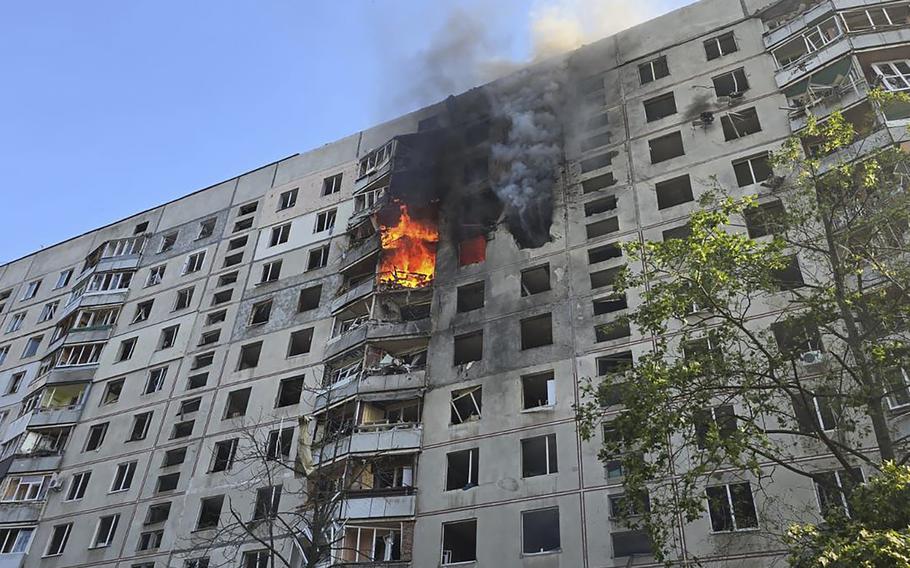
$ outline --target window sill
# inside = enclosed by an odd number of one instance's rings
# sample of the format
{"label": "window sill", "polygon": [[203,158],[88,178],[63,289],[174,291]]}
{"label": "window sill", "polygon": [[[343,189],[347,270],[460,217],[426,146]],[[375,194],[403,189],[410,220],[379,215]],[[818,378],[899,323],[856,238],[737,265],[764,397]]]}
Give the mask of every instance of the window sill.
{"label": "window sill", "polygon": [[560,554],[562,549],[555,549],[555,550],[536,552],[531,553],[527,552],[522,552],[520,556],[524,558],[527,557],[536,557],[549,555]]}
{"label": "window sill", "polygon": [[552,404],[544,405],[536,407],[528,408],[522,410],[519,412],[523,414],[530,413],[543,412],[552,411],[556,409],[556,404],[554,403]]}
{"label": "window sill", "polygon": [[734,534],[751,533],[761,532],[759,527],[753,527],[751,528],[736,529],[725,531],[715,531],[713,530],[709,531],[709,535],[719,536],[730,535]]}

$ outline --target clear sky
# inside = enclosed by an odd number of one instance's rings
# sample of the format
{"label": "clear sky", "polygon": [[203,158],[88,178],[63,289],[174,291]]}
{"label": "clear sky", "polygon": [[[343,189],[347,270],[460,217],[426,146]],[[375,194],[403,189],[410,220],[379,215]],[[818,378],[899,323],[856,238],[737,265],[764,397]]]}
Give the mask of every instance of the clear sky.
{"label": "clear sky", "polygon": [[531,56],[531,14],[550,4],[597,2],[622,10],[646,10],[649,17],[693,0],[247,0],[49,0],[1,3],[0,12],[0,258],[5,262],[286,156],[318,146],[443,97],[438,83],[431,89],[420,85],[421,63],[457,27],[469,41],[435,62],[434,71],[461,87],[477,78],[464,70],[483,59],[525,60]]}

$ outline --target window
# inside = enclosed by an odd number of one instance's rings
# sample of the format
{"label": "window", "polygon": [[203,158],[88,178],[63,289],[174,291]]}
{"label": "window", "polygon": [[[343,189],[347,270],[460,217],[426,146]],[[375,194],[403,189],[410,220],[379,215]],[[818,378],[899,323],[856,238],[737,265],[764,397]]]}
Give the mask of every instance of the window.
{"label": "window", "polygon": [[482,281],[458,287],[456,292],[457,298],[457,312],[462,313],[482,308],[484,305],[484,290],[485,286],[483,281]]}
{"label": "window", "polygon": [[527,269],[521,271],[521,296],[524,297],[544,292],[551,289],[550,282],[550,271],[549,264],[546,264]]}
{"label": "window", "polygon": [[589,264],[595,264],[615,258],[622,258],[622,249],[616,242],[604,245],[587,250]]}
{"label": "window", "polygon": [[160,391],[163,387],[168,368],[169,367],[165,366],[152,369],[149,372],[145,388],[142,394],[149,394]]}
{"label": "window", "polygon": [[617,206],[617,198],[613,195],[608,196],[593,200],[585,203],[584,207],[585,215],[586,217],[600,214],[615,210]]}
{"label": "window", "polygon": [[28,283],[22,296],[20,300],[28,300],[34,298],[39,290],[41,284],[41,280],[36,280]]}
{"label": "window", "polygon": [[247,551],[243,553],[243,559],[242,568],[268,568],[270,564],[270,554],[268,550],[257,550],[255,551]]}
{"label": "window", "polygon": [[212,312],[207,315],[205,321],[205,325],[209,326],[226,321],[226,310],[221,310]]}
{"label": "window", "polygon": [[[162,542],[164,530],[156,530],[154,531],[149,531],[141,532],[137,549],[138,551],[151,550],[159,548]],[[153,567],[154,563],[150,565]]]}
{"label": "window", "polygon": [[223,268],[228,268],[237,265],[241,263],[243,259],[243,252],[235,254],[226,256],[223,263]]}
{"label": "window", "polygon": [[762,129],[755,107],[737,111],[733,111],[721,117],[721,123],[726,142],[760,132]]}
{"label": "window", "polygon": [[252,228],[254,219],[252,217],[240,220],[235,223],[233,230],[234,233],[246,230]]}
{"label": "window", "polygon": [[292,207],[296,204],[298,195],[298,187],[281,193],[279,199],[278,209],[279,211],[287,209]]}
{"label": "window", "polygon": [[202,333],[198,342],[198,346],[205,346],[214,344],[218,342],[220,338],[221,329],[217,329],[212,331]]}
{"label": "window", "polygon": [[3,310],[12,293],[12,289],[7,289],[0,292],[0,314]]}
{"label": "window", "polygon": [[195,420],[187,420],[185,421],[177,422],[173,427],[170,438],[173,439],[179,439],[191,436],[194,428]]}
{"label": "window", "polygon": [[208,373],[200,373],[188,377],[187,385],[187,389],[190,390],[203,387],[207,384]]}
{"label": "window", "polygon": [[703,42],[707,59],[710,61],[737,51],[737,46],[733,32],[729,32]]}
{"label": "window", "polygon": [[52,319],[60,302],[55,301],[45,304],[39,316],[38,322],[44,322]]}
{"label": "window", "polygon": [[581,173],[586,173],[606,167],[610,166],[612,163],[612,159],[615,155],[615,152],[608,152],[606,153],[597,155],[580,161]]}
{"label": "window", "polygon": [[57,556],[63,553],[71,531],[72,523],[68,523],[63,525],[57,525],[53,527],[51,536],[43,556]]}
{"label": "window", "polygon": [[893,410],[905,407],[910,404],[910,377],[907,372],[903,367],[894,367],[885,371],[885,380],[888,390],[888,400],[889,408]]}
{"label": "window", "polygon": [[737,431],[737,420],[733,405],[723,405],[712,408],[702,409],[695,413],[695,425],[697,446],[701,449],[707,448],[710,442],[715,436],[719,440],[729,440]]}
{"label": "window", "polygon": [[136,337],[121,341],[117,355],[116,362],[120,362],[128,360],[131,358],[135,350],[138,339]]}
{"label": "window", "polygon": [[282,265],[282,260],[275,260],[277,261],[270,262],[263,265],[260,283],[264,283],[276,281],[279,279]]}
{"label": "window", "polygon": [[7,328],[6,332],[9,333],[17,331],[21,328],[26,316],[26,312],[20,312],[13,315]]}
{"label": "window", "polygon": [[216,224],[216,218],[211,218],[201,222],[197,240],[204,239],[209,237],[213,235]]}
{"label": "window", "polygon": [[227,471],[232,468],[235,457],[239,439],[235,438],[217,442],[214,444],[213,459],[210,471],[215,472]]}
{"label": "window", "polygon": [[691,227],[688,223],[662,231],[662,238],[664,242],[675,239],[682,240],[688,239],[691,235]]}
{"label": "window", "polygon": [[65,367],[87,365],[97,363],[102,349],[104,345],[103,343],[95,343],[93,344],[82,344],[64,347],[56,364],[57,367]]}
{"label": "window", "polygon": [[359,194],[355,196],[354,212],[358,212],[373,208],[377,203],[383,194],[384,192],[384,188],[368,191]]}
{"label": "window", "polygon": [[650,155],[652,164],[659,163],[677,157],[685,155],[682,139],[681,132],[674,132],[669,134],[665,135],[649,140]]}
{"label": "window", "polygon": [[180,474],[179,472],[159,476],[156,483],[156,493],[161,493],[176,490],[178,486]]}
{"label": "window", "polygon": [[457,336],[454,339],[454,346],[453,365],[460,365],[475,361],[481,360],[483,356],[483,331],[480,330],[470,333]]}
{"label": "window", "polygon": [[200,354],[195,357],[191,366],[191,369],[194,370],[202,368],[209,366],[213,363],[214,359],[214,352],[208,352],[206,353]]}
{"label": "window", "polygon": [[126,442],[143,440],[147,435],[151,421],[152,415],[152,411],[138,414],[133,416],[133,422],[129,437],[127,438]]}
{"label": "window", "polygon": [[324,267],[328,264],[329,250],[329,246],[327,245],[314,249],[309,252],[308,259],[307,270],[313,270]]}
{"label": "window", "polygon": [[9,345],[0,347],[0,364],[2,364],[5,360],[8,354],[9,350]]}
{"label": "window", "polygon": [[451,395],[451,424],[459,424],[480,419],[481,415],[482,401],[482,386],[468,387],[470,388],[452,390]]}
{"label": "window", "polygon": [[254,520],[270,519],[276,517],[278,513],[282,489],[282,485],[276,485],[257,489],[257,493],[253,516]]}
{"label": "window", "polygon": [[120,378],[109,381],[102,396],[101,405],[106,405],[113,404],[119,401],[125,382],[125,378]]}
{"label": "window", "polygon": [[27,340],[21,359],[32,357],[36,355],[43,339],[42,335],[31,337]]}
{"label": "window", "polygon": [[262,341],[241,346],[238,361],[237,370],[244,370],[254,368],[258,366],[259,359],[262,347]]}
{"label": "window", "polygon": [[785,218],[785,210],[780,200],[776,200],[771,202],[762,204],[752,208],[747,209],[744,214],[749,237],[753,239],[780,232],[784,228]]}
{"label": "window", "polygon": [[210,560],[207,556],[185,560],[183,568],[209,568]]}
{"label": "window", "polygon": [[173,249],[176,243],[178,236],[178,231],[173,231],[163,235],[158,250],[159,253],[167,252]]}
{"label": "window", "polygon": [[177,293],[173,311],[177,311],[188,308],[193,297],[194,289],[193,287],[188,287],[177,291]]}
{"label": "window", "polygon": [[192,413],[196,412],[200,409],[201,405],[201,397],[196,397],[194,398],[188,399],[181,402],[178,412],[178,416],[183,416]]}
{"label": "window", "polygon": [[89,429],[85,449],[85,451],[93,451],[98,449],[103,442],[108,428],[108,422],[92,425]]}
{"label": "window", "polygon": [[559,512],[558,508],[552,508],[521,512],[522,530],[522,553],[527,554],[532,554],[559,551],[560,547]]}
{"label": "window", "polygon": [[541,408],[549,408],[555,406],[556,400],[555,379],[552,371],[545,372],[526,375],[521,377],[523,396],[523,408],[527,410]]}
{"label": "window", "polygon": [[758,528],[758,522],[750,484],[745,482],[711,487],[706,488],[708,507],[713,532],[727,532]]}
{"label": "window", "polygon": [[742,187],[761,182],[767,179],[773,174],[769,163],[767,152],[759,155],[733,162],[733,168],[735,173],[738,186]]}
{"label": "window", "polygon": [[521,346],[522,350],[534,348],[553,344],[552,327],[552,315],[548,313],[536,316],[522,319],[520,322]]}
{"label": "window", "polygon": [[120,515],[117,514],[100,517],[97,525],[92,543],[92,548],[100,548],[110,546],[113,541]]}
{"label": "window", "polygon": [[667,76],[670,74],[666,56],[660,56],[660,57],[639,65],[638,68],[641,84],[643,85]]}
{"label": "window", "polygon": [[134,476],[137,464],[134,460],[133,462],[118,464],[113,481],[109,492],[116,492],[128,490],[131,486],[132,480]]}
{"label": "window", "polygon": [[893,92],[902,92],[910,90],[910,63],[906,60],[887,62],[873,64],[872,66],[879,78],[885,90]]}
{"label": "window", "polygon": [[148,287],[160,284],[162,282],[165,272],[166,265],[162,264],[151,268],[147,278],[145,286]]}
{"label": "window", "polygon": [[619,230],[619,222],[616,216],[585,225],[587,239],[596,239],[615,232]]}
{"label": "window", "polygon": [[228,394],[226,405],[224,419],[229,419],[243,416],[245,415],[251,391],[251,387],[246,388],[233,391]]}
{"label": "window", "polygon": [[675,98],[673,92],[670,92],[644,101],[644,108],[647,122],[653,122],[672,115],[676,113],[677,109],[675,103]]}
{"label": "window", "polygon": [[59,289],[67,286],[71,279],[73,273],[73,269],[69,269],[60,272],[57,282],[54,289]]}
{"label": "window", "polygon": [[4,502],[35,501],[43,500],[46,496],[50,479],[50,475],[32,475],[26,476],[7,477],[5,481],[5,489],[2,498]]}
{"label": "window", "polygon": [[26,553],[29,547],[34,530],[34,528],[6,528],[0,530],[0,554]]}
{"label": "window", "polygon": [[187,447],[182,447],[180,448],[172,449],[165,452],[161,467],[163,468],[175,466],[184,463],[187,451]]}
{"label": "window", "polygon": [[304,384],[304,376],[284,379],[279,383],[278,397],[276,403],[276,408],[278,408],[295,405],[299,403],[302,395]]}
{"label": "window", "polygon": [[205,250],[189,255],[185,261],[182,273],[184,275],[200,271],[203,268],[206,252]]}
{"label": "window", "polygon": [[65,501],[72,501],[80,499],[84,497],[88,483],[92,474],[89,470],[85,472],[80,472],[73,475],[70,482]]}
{"label": "window", "polygon": [[223,495],[218,495],[201,499],[200,513],[197,524],[197,530],[216,528],[219,523],[224,497]]}
{"label": "window", "polygon": [[261,325],[267,323],[269,320],[272,307],[272,299],[268,299],[254,304],[252,305],[251,313],[249,325]]}
{"label": "window", "polygon": [[476,519],[462,521],[443,523],[442,554],[441,562],[443,565],[456,563],[477,561],[476,553],[477,523]]}
{"label": "window", "polygon": [[606,145],[610,144],[612,140],[612,132],[607,131],[581,140],[580,145],[581,152],[587,152]]}
{"label": "window", "polygon": [[[653,548],[647,531],[642,528],[634,528],[630,530],[623,530],[611,532],[611,543],[614,557],[618,558],[640,556],[653,554]],[[637,517],[650,510],[650,503],[647,495],[641,500],[631,498],[625,495],[609,495],[610,516],[619,527],[627,528],[627,520]]]}
{"label": "window", "polygon": [[341,183],[344,175],[340,173],[333,176],[325,178],[323,182],[323,186],[322,195],[325,196],[333,194],[339,192],[341,189]]}
{"label": "window", "polygon": [[251,202],[240,207],[238,211],[238,216],[244,216],[252,214],[257,210],[258,206],[258,202]]}
{"label": "window", "polygon": [[798,259],[796,255],[790,255],[788,258],[788,264],[782,269],[771,271],[771,275],[777,288],[782,291],[790,290],[802,287],[804,283]]}
{"label": "window", "polygon": [[218,277],[217,283],[217,287],[221,287],[233,284],[237,282],[239,274],[237,270],[232,272],[226,273]]}
{"label": "window", "polygon": [[815,474],[819,479],[814,482],[820,510],[825,515],[832,514],[841,514],[850,516],[852,512],[849,498],[855,488],[863,479],[862,470],[858,468],[851,468],[849,472],[843,469]]}
{"label": "window", "polygon": [[298,302],[298,312],[308,311],[319,307],[322,290],[322,285],[317,285],[301,290]]}
{"label": "window", "polygon": [[174,346],[179,332],[179,325],[165,327],[161,332],[158,347],[161,350],[170,348]]}
{"label": "window", "polygon": [[248,235],[243,236],[232,239],[229,241],[227,250],[230,251],[238,249],[243,247],[247,244],[248,240]]}
{"label": "window", "polygon": [[317,214],[313,233],[319,233],[325,231],[329,231],[333,229],[336,221],[336,208]]}
{"label": "window", "polygon": [[215,306],[228,302],[231,300],[233,293],[233,289],[228,289],[215,293],[212,298],[212,305]]}
{"label": "window", "polygon": [[750,88],[743,67],[733,71],[716,76],[712,78],[715,92],[717,97],[728,96],[735,96],[741,94]]}
{"label": "window", "polygon": [[308,353],[310,352],[314,329],[312,328],[308,328],[296,331],[295,331],[290,334],[288,349],[288,357],[291,357]]}
{"label": "window", "polygon": [[557,457],[556,434],[550,434],[544,436],[540,436],[521,440],[522,470],[522,477],[532,477],[557,473]]}
{"label": "window", "polygon": [[778,347],[782,354],[795,358],[800,358],[809,353],[817,353],[822,351],[821,338],[817,328],[801,324],[797,321],[783,321],[775,323],[771,326]]}
{"label": "window", "polygon": [[291,222],[286,224],[272,228],[270,237],[269,246],[272,247],[288,242],[291,226]]}
{"label": "window", "polygon": [[478,485],[479,453],[478,447],[473,449],[458,451],[447,454],[446,491],[461,489],[468,489]]}
{"label": "window", "polygon": [[270,431],[267,440],[266,455],[267,459],[276,460],[282,457],[289,458],[291,449],[294,431],[293,427]]}
{"label": "window", "polygon": [[463,240],[458,243],[458,256],[459,266],[465,266],[480,263],[485,261],[485,256],[487,243],[486,239],[482,234],[474,237]]}
{"label": "window", "polygon": [[153,306],[154,300],[147,300],[137,304],[135,313],[131,323],[140,323],[149,319],[151,312]]}
{"label": "window", "polygon": [[7,395],[16,393],[19,389],[23,380],[24,380],[26,374],[25,370],[11,375],[9,383],[5,393]]}
{"label": "window", "polygon": [[655,187],[658,205],[658,209],[664,209],[684,203],[693,201],[694,197],[692,191],[690,178],[689,174],[657,183],[656,182]]}

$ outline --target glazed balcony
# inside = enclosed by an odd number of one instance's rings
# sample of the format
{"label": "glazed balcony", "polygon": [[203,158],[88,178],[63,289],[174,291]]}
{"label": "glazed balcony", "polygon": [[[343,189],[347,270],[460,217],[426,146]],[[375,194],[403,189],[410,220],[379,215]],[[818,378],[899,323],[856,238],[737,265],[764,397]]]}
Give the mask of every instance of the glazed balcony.
{"label": "glazed balcony", "polygon": [[393,139],[380,147],[370,152],[360,160],[358,167],[358,177],[355,181],[354,190],[355,194],[359,192],[364,191],[375,185],[380,185],[391,172],[394,160],[394,155],[398,145],[397,140]]}
{"label": "glazed balcony", "polygon": [[394,494],[384,495],[376,495],[377,492],[367,492],[365,497],[348,497],[342,500],[340,509],[340,517],[350,520],[373,519],[401,517],[410,517],[414,515],[416,498],[413,488],[402,488],[394,490]]}
{"label": "glazed balcony", "polygon": [[351,434],[336,439],[316,446],[312,450],[314,466],[319,466],[327,464],[341,458],[357,454],[375,454],[385,452],[400,452],[408,450],[419,451],[422,435],[422,426],[418,423],[404,423],[386,424],[358,425]]}

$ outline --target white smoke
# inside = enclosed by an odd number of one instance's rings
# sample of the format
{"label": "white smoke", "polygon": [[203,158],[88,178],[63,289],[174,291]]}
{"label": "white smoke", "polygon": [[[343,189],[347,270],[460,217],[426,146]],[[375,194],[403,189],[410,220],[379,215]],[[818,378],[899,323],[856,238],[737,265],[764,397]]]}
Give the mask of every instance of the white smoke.
{"label": "white smoke", "polygon": [[530,12],[530,32],[533,58],[539,59],[576,49],[582,45],[608,36],[633,26],[655,16],[657,12],[654,0],[546,0],[537,4]]}

